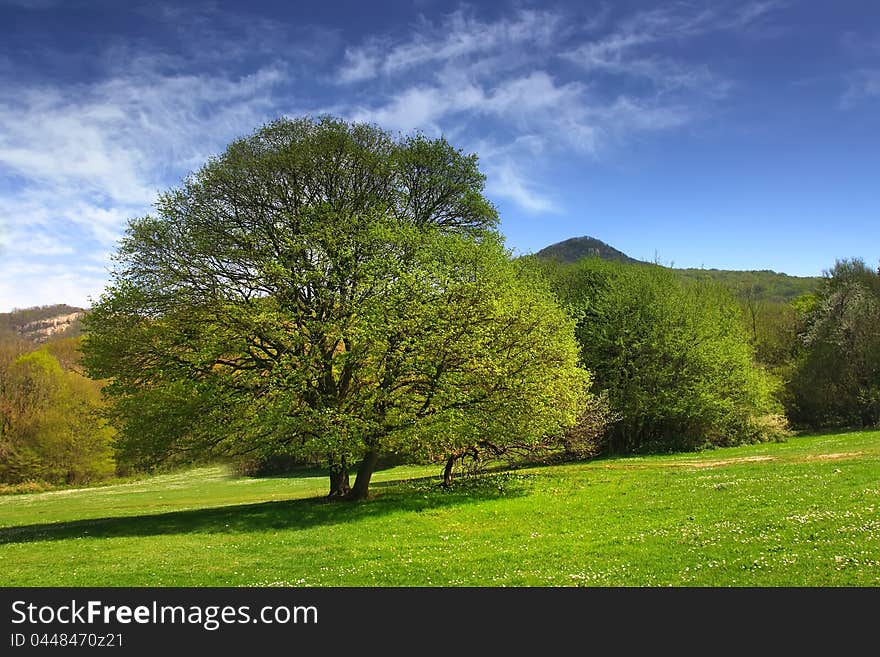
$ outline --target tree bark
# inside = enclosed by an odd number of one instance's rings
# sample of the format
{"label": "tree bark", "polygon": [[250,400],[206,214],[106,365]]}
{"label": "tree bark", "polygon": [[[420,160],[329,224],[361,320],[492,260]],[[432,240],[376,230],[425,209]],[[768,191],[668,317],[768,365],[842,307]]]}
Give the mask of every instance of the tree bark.
{"label": "tree bark", "polygon": [[455,462],[460,456],[457,454],[453,454],[448,457],[443,474],[443,487],[448,488],[452,485],[453,477],[453,470]]}
{"label": "tree bark", "polygon": [[331,462],[329,472],[330,489],[327,497],[331,499],[342,499],[349,495],[351,488],[349,482],[348,464],[346,460],[343,456],[339,462]]}
{"label": "tree bark", "polygon": [[360,465],[357,474],[354,486],[346,497],[350,500],[362,500],[367,498],[369,493],[369,485],[371,477],[377,465],[379,454],[377,450],[371,450],[366,452]]}

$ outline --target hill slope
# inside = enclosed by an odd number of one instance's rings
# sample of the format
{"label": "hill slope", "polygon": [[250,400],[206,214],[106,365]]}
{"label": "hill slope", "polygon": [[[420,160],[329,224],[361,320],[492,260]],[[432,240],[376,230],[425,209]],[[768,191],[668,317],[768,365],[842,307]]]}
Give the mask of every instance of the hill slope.
{"label": "hill slope", "polygon": [[822,281],[822,277],[803,277],[793,276],[769,270],[747,270],[689,269],[675,269],[676,273],[682,278],[693,279],[710,279],[728,288],[739,298],[750,298],[757,301],[788,302],[800,296],[815,292]]}
{"label": "hill slope", "polygon": [[632,258],[602,241],[589,236],[582,236],[568,239],[548,246],[537,252],[536,256],[540,258],[556,260],[563,262],[576,262],[587,257],[599,257],[606,260],[611,260],[629,263],[636,263],[643,262]]}
{"label": "hill slope", "polygon": [[[787,302],[797,297],[815,291],[821,282],[821,277],[803,277],[793,276],[769,270],[690,269],[674,269],[680,277],[693,280],[710,279],[722,284],[739,297],[763,301]],[[548,246],[535,253],[536,257],[546,260],[567,263],[573,263],[588,257],[597,257],[607,260],[638,264],[648,264],[631,257],[600,240],[589,236],[583,236],[568,239]]]}
{"label": "hill slope", "polygon": [[50,339],[61,337],[73,337],[80,334],[81,328],[80,321],[84,312],[82,308],[75,307],[64,304],[56,304],[15,310],[8,313],[0,313],[0,334],[13,334],[27,341],[38,343],[43,343]]}

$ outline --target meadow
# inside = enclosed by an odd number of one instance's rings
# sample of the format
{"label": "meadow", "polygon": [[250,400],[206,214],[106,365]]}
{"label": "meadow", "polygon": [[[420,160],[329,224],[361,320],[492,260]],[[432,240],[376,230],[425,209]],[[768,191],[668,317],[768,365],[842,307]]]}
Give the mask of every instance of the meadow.
{"label": "meadow", "polygon": [[326,478],[316,473],[270,478],[236,478],[219,465],[99,487],[0,497],[0,583],[5,586],[804,586],[880,586],[880,431],[866,431],[794,437],[783,443],[767,443],[695,453],[597,459],[588,462],[526,467],[459,479],[451,491],[439,488],[438,466],[398,467],[377,471],[370,501],[355,503],[324,502]]}

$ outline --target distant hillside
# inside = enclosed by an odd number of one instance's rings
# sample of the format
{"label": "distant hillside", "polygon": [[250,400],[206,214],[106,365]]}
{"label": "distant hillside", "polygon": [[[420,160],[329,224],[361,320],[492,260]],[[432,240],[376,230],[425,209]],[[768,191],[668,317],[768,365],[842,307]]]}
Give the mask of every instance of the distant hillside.
{"label": "distant hillside", "polygon": [[632,258],[598,239],[588,236],[582,236],[568,239],[546,247],[535,254],[538,258],[572,263],[587,257],[597,257],[607,260],[611,260],[629,263],[636,263],[643,262]]}
{"label": "distant hillside", "polygon": [[[682,278],[694,280],[707,279],[714,280],[728,288],[738,297],[764,301],[787,302],[799,296],[816,291],[822,277],[797,277],[769,270],[751,271],[709,269],[674,269]],[[538,258],[567,263],[573,263],[587,257],[598,257],[603,259],[631,263],[647,264],[635,259],[599,240],[588,235],[565,240],[546,247],[535,254]]]}
{"label": "distant hillside", "polygon": [[79,335],[81,331],[81,319],[85,309],[62,304],[14,310],[9,313],[0,313],[0,334],[13,334],[33,343],[43,343],[50,339],[60,337],[73,337]]}
{"label": "distant hillside", "polygon": [[797,277],[769,270],[747,271],[708,269],[679,269],[675,271],[682,277],[695,280],[704,279],[711,279],[725,286],[740,298],[776,302],[788,302],[800,296],[817,291],[822,277]]}

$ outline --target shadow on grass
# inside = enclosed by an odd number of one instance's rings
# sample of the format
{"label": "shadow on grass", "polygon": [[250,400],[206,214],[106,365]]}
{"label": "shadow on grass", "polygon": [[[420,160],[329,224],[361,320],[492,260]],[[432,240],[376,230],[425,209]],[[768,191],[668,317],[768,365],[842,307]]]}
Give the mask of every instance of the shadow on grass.
{"label": "shadow on grass", "polygon": [[358,521],[397,512],[420,512],[494,499],[521,496],[527,492],[527,476],[512,474],[484,476],[461,482],[449,490],[439,488],[436,476],[399,482],[378,482],[371,487],[374,497],[362,502],[329,502],[322,498],[299,499],[227,506],[145,515],[101,518],[0,528],[0,544],[26,543],[84,538],[140,537],[195,533],[245,533],[275,530],[295,530]]}
{"label": "shadow on grass", "polygon": [[[317,466],[305,465],[303,466],[295,466],[291,468],[276,472],[249,474],[242,475],[256,479],[290,479],[313,478],[327,478],[328,472],[327,468]],[[407,463],[399,463],[393,462],[389,463],[379,461],[373,474],[393,469]],[[352,479],[356,477],[358,469],[356,463],[348,469],[349,475]]]}

